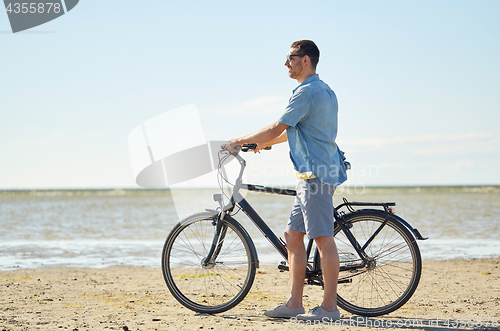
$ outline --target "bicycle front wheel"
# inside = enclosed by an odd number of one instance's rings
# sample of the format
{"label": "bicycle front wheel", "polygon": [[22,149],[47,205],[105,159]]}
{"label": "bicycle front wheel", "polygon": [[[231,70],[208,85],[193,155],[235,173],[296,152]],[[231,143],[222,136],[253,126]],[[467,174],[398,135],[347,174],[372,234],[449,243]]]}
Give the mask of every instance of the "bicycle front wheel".
{"label": "bicycle front wheel", "polygon": [[256,258],[253,253],[251,240],[240,224],[233,219],[224,220],[222,226],[224,234],[224,239],[220,241],[220,248],[215,260],[207,266],[202,265],[211,247],[214,239],[216,215],[208,212],[193,215],[185,219],[175,226],[166,240],[162,255],[162,270],[167,286],[172,294],[182,305],[196,312],[213,314],[227,311],[242,301],[252,286],[256,270],[255,262]]}
{"label": "bicycle front wheel", "polygon": [[345,224],[364,251],[368,260],[366,266],[357,269],[351,266],[360,265],[362,261],[343,231],[338,225],[335,230],[335,239],[339,253],[340,265],[349,270],[340,273],[337,295],[338,305],[345,310],[354,314],[373,317],[387,314],[398,309],[408,301],[416,289],[420,279],[422,265],[420,252],[414,237],[405,226],[394,217],[383,212],[374,210],[366,211],[361,210],[344,216]]}

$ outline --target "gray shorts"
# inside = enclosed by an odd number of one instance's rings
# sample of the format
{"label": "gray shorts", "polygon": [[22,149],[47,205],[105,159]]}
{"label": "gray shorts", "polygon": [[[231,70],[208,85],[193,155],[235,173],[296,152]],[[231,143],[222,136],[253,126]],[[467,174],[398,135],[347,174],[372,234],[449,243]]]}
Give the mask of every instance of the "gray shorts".
{"label": "gray shorts", "polygon": [[298,181],[296,189],[297,193],[287,226],[285,230],[295,230],[307,234],[308,239],[313,239],[322,236],[334,236],[333,195],[336,187],[322,183],[316,178]]}

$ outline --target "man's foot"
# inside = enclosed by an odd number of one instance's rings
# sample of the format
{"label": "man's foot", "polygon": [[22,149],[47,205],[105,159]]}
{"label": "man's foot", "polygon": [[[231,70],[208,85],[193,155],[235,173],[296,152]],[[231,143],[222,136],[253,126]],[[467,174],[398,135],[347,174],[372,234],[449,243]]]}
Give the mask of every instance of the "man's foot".
{"label": "man's foot", "polygon": [[338,309],[332,312],[328,312],[324,310],[321,306],[318,306],[308,311],[309,312],[305,314],[301,314],[296,316],[298,320],[321,320],[326,317],[329,320],[339,320],[340,318],[340,313]]}
{"label": "man's foot", "polygon": [[293,309],[287,308],[286,303],[279,306],[272,310],[267,310],[264,314],[265,316],[273,318],[288,318],[295,317],[299,314],[304,314],[305,311],[304,307]]}

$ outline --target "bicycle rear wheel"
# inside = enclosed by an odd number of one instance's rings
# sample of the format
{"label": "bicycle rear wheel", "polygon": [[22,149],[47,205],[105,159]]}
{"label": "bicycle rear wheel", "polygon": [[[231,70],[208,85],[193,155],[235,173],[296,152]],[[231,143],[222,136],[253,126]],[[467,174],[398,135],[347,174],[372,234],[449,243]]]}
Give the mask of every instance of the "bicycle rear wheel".
{"label": "bicycle rear wheel", "polygon": [[[362,248],[370,239],[371,241],[364,250],[368,258],[368,263],[365,267],[346,271],[340,273],[337,295],[337,304],[343,309],[354,314],[373,317],[387,314],[396,310],[406,303],[411,297],[417,288],[420,278],[422,266],[420,251],[414,237],[405,226],[390,215],[385,224],[387,215],[383,211],[369,210],[361,210],[344,216],[345,223]],[[341,268],[358,265],[363,261],[338,225],[335,229],[335,240],[338,248]]]}
{"label": "bicycle rear wheel", "polygon": [[220,251],[213,263],[205,267],[202,264],[210,249],[214,238],[216,215],[206,212],[192,215],[175,226],[166,240],[162,255],[162,270],[167,286],[172,294],[182,305],[196,312],[213,314],[227,311],[242,301],[252,286],[256,270],[255,262],[256,258],[253,253],[251,240],[239,223],[232,219],[226,220],[222,224],[225,234]]}

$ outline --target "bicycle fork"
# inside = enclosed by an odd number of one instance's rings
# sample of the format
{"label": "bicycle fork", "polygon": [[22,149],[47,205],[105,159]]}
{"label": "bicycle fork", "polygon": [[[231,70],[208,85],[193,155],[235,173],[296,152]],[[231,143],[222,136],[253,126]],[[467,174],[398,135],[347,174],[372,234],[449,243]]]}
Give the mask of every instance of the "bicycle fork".
{"label": "bicycle fork", "polygon": [[216,264],[216,260],[222,248],[225,238],[227,231],[227,225],[222,221],[225,216],[225,212],[223,212],[218,215],[217,221],[214,220],[213,223],[216,227],[214,234],[214,236],[210,250],[207,255],[202,261],[202,267],[208,269],[213,268]]}

